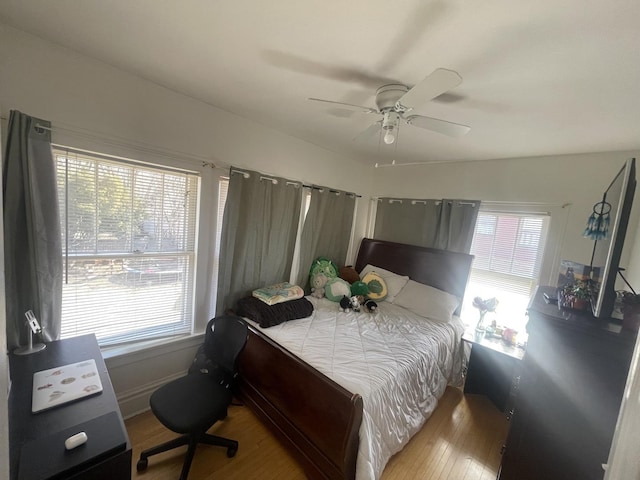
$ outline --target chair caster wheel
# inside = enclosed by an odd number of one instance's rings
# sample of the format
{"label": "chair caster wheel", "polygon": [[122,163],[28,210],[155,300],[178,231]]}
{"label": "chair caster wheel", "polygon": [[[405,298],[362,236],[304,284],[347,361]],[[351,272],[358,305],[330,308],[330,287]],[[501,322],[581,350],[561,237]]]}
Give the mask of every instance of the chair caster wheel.
{"label": "chair caster wheel", "polygon": [[227,451],[227,457],[230,458],[234,457],[235,456],[237,452],[237,448],[228,448]]}
{"label": "chair caster wheel", "polygon": [[137,471],[142,471],[146,469],[148,465],[148,459],[146,458],[140,458],[137,463],[136,467]]}

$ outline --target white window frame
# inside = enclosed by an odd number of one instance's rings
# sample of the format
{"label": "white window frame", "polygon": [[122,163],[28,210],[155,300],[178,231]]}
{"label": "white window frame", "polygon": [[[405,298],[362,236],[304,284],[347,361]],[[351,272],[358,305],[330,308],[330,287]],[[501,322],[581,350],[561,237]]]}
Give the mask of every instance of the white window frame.
{"label": "white window frame", "polygon": [[[133,158],[142,163],[194,171],[200,173],[200,187],[197,217],[198,233],[196,241],[194,302],[191,335],[198,336],[203,333],[209,320],[215,315],[215,304],[210,296],[214,259],[216,220],[214,215],[219,186],[218,181],[221,176],[228,175],[228,169],[217,167],[211,163],[176,152],[166,151],[161,149],[142,147],[132,144],[116,143],[95,138],[88,139],[72,135],[63,135],[59,133],[52,147],[62,149],[71,148],[127,160]],[[101,348],[106,359],[137,352],[159,344],[172,343],[176,339],[159,339],[155,340],[143,341],[125,345]],[[207,208],[202,208],[202,204],[206,204]]]}
{"label": "white window frame", "polygon": [[[547,231],[542,260],[540,266],[537,285],[556,285],[558,276],[558,270],[561,259],[561,248],[570,212],[571,204],[522,203],[482,201],[479,212],[527,215],[548,215]],[[476,318],[474,309],[467,306],[473,301],[468,292],[465,296],[463,308],[463,318],[468,325],[472,325]]]}
{"label": "white window frame", "polygon": [[[148,175],[162,175],[163,184],[157,185],[164,191],[164,181],[174,177],[180,182],[188,180],[189,206],[186,211],[179,196],[176,207],[188,214],[189,223],[182,222],[175,226],[178,230],[178,244],[166,247],[164,233],[166,226],[160,226],[157,219],[149,219],[159,235],[148,239],[131,236],[120,245],[100,247],[100,239],[96,236],[80,250],[72,249],[68,238],[63,253],[63,262],[65,266],[65,283],[63,287],[62,338],[93,331],[97,335],[100,346],[119,345],[179,336],[191,335],[193,327],[193,304],[194,300],[197,223],[197,211],[199,199],[199,175],[194,171],[143,163],[135,160],[118,158],[77,149],[53,147],[54,157],[64,159],[58,166],[59,180],[64,189],[60,193],[61,208],[66,216],[66,158],[73,162],[84,158],[93,165],[110,170],[118,177],[120,171],[132,182],[132,172],[138,172],[135,178],[144,181],[138,185],[156,185],[143,180]],[[155,290],[163,291],[166,295],[157,299],[158,312],[164,312],[164,319],[155,318],[144,299]],[[103,302],[104,297],[101,292],[125,295],[109,309]],[[98,321],[100,305],[110,313],[117,315],[112,319],[115,323]],[[119,321],[126,313],[122,308],[133,300],[131,318],[125,318],[129,323]],[[167,295],[180,299],[180,310],[166,302]],[[82,321],[85,317],[98,322],[93,329]],[[165,225],[164,204],[155,215],[160,214],[161,222]],[[95,181],[100,170],[91,166]],[[65,222],[62,229],[63,236],[68,233]],[[66,283],[75,277],[80,283]],[[92,222],[97,229],[98,216]],[[99,208],[97,204],[93,207],[97,215]],[[130,183],[128,188],[135,188],[136,183]],[[95,299],[95,310],[91,305]],[[146,307],[148,314],[142,314]],[[184,225],[190,225],[185,231]]]}

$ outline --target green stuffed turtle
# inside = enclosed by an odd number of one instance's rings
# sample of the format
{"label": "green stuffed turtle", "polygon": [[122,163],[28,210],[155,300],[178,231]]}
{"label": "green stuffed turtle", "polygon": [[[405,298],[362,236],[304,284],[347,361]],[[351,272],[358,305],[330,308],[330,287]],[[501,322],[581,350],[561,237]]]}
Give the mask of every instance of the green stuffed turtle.
{"label": "green stuffed turtle", "polygon": [[330,280],[337,278],[338,274],[338,268],[333,262],[325,257],[317,257],[312,263],[309,273],[309,283],[312,289],[314,296],[321,299],[325,294],[324,288],[326,283]]}
{"label": "green stuffed turtle", "polygon": [[329,279],[338,277],[338,269],[336,265],[329,259],[321,256],[315,259],[312,263],[309,274],[310,278],[316,274],[322,273]]}

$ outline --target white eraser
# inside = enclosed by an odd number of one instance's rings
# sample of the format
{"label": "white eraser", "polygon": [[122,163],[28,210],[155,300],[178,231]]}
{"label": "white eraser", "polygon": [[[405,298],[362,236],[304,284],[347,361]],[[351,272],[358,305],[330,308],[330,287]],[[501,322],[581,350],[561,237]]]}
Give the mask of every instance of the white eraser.
{"label": "white eraser", "polygon": [[87,442],[88,437],[85,432],[80,432],[70,437],[65,440],[65,447],[67,450],[71,450]]}

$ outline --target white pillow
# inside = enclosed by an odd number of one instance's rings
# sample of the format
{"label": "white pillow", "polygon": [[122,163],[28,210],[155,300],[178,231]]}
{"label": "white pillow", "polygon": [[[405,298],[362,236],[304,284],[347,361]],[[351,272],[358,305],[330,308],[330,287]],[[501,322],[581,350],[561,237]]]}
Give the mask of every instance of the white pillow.
{"label": "white pillow", "polygon": [[395,273],[373,265],[367,264],[360,273],[361,280],[368,273],[375,272],[382,277],[386,284],[388,293],[385,300],[393,303],[395,298],[409,280],[409,276],[402,276]]}
{"label": "white pillow", "polygon": [[450,321],[454,312],[459,305],[460,301],[457,297],[449,293],[424,284],[409,280],[394,300],[393,303],[409,310],[423,317],[431,319],[435,321],[445,323]]}

